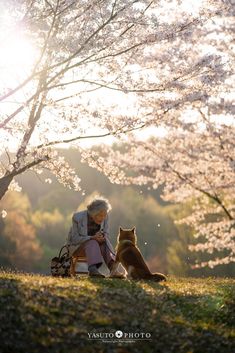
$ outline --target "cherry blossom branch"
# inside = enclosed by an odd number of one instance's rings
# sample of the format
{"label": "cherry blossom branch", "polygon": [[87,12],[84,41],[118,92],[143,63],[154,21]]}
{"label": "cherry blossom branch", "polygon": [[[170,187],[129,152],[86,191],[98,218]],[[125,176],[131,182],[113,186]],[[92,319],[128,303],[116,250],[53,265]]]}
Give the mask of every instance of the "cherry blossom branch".
{"label": "cherry blossom branch", "polygon": [[109,136],[116,136],[121,134],[125,134],[129,132],[135,131],[144,128],[146,125],[146,123],[143,123],[142,125],[128,129],[122,131],[122,130],[125,126],[118,129],[114,131],[102,134],[97,135],[93,135],[79,136],[73,138],[61,140],[57,140],[49,142],[50,143],[43,144],[36,146],[36,149],[39,149],[44,147],[48,147],[53,145],[65,143],[70,143],[79,140],[84,139],[101,138]]}
{"label": "cherry blossom branch", "polygon": [[217,194],[214,194],[214,195],[207,191],[203,189],[196,185],[195,184],[190,178],[184,175],[183,175],[178,171],[166,160],[160,155],[157,153],[156,149],[151,147],[151,146],[145,144],[144,147],[145,149],[149,149],[151,151],[155,154],[157,154],[158,158],[162,159],[165,163],[168,168],[181,180],[185,183],[189,185],[194,189],[205,195],[209,198],[213,200],[218,204],[219,204],[229,219],[229,220],[233,220],[234,218],[225,206]]}

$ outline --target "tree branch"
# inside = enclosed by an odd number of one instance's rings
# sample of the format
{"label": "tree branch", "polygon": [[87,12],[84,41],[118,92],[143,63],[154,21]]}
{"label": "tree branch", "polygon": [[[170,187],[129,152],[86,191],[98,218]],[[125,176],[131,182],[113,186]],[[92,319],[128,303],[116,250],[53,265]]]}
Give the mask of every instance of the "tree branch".
{"label": "tree branch", "polygon": [[57,140],[49,142],[48,143],[39,145],[34,148],[39,149],[43,147],[46,147],[58,144],[74,142],[74,141],[79,140],[85,139],[100,138],[110,136],[115,136],[123,134],[137,130],[144,128],[146,125],[146,123],[143,123],[143,124],[137,127],[130,128],[123,131],[122,130],[125,126],[118,129],[112,132],[110,132],[98,135],[94,135],[78,136],[73,138],[61,140]]}

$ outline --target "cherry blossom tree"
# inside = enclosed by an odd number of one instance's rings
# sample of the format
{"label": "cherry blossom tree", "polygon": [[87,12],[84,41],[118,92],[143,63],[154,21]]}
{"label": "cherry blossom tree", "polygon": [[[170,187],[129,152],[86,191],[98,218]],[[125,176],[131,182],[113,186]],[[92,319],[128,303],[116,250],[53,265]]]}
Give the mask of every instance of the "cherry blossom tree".
{"label": "cherry blossom tree", "polygon": [[[199,244],[190,246],[191,250],[206,252],[209,256],[208,260],[194,266],[213,266],[235,262],[235,197],[234,193],[235,177],[235,148],[234,139],[235,133],[234,114],[235,110],[234,101],[234,64],[233,21],[234,9],[232,2],[227,2],[228,7],[191,34],[189,43],[186,40],[184,51],[188,53],[188,58],[182,56],[181,62],[177,56],[174,70],[176,90],[171,89],[148,96],[148,101],[142,98],[142,106],[148,109],[150,118],[146,124],[152,128],[159,128],[152,131],[152,137],[146,140],[133,134],[120,140],[123,144],[121,149],[112,149],[107,146],[103,146],[103,156],[93,150],[84,152],[84,161],[88,160],[91,165],[103,171],[113,183],[147,185],[154,188],[164,185],[162,198],[168,201],[182,203],[193,200],[193,213],[181,221],[193,227]],[[168,62],[162,62],[162,67],[165,74],[168,66]],[[177,50],[172,43],[170,51]],[[180,38],[180,48],[183,44],[184,39]],[[187,74],[186,65],[191,64]],[[208,51],[203,55],[204,50]]]}
{"label": "cherry blossom tree", "polygon": [[204,113],[203,120],[198,119],[199,129],[195,125],[193,130],[190,125],[190,131],[173,131],[164,137],[153,137],[145,141],[136,140],[136,137],[129,138],[129,141],[124,143],[125,151],[116,149],[114,150],[107,146],[103,146],[101,155],[94,150],[84,153],[84,160],[89,161],[90,165],[95,167],[104,172],[113,183],[147,185],[154,188],[164,184],[162,199],[170,202],[183,203],[193,200],[193,213],[180,221],[194,228],[198,244],[189,246],[191,250],[206,252],[213,255],[209,260],[199,264],[195,264],[195,267],[209,265],[210,267],[235,261],[235,198],[234,194],[235,174],[235,147],[234,142],[235,126],[215,123],[212,118],[206,120],[206,124],[202,127],[204,120]]}
{"label": "cherry blossom tree", "polygon": [[[211,30],[208,21],[213,28],[213,19],[229,11],[229,1],[199,1],[188,6],[188,1],[114,0],[94,0],[90,1],[60,0],[29,1],[25,0],[11,0],[7,2],[1,2],[1,32],[2,57],[5,61],[1,68],[2,85],[0,89],[1,112],[0,116],[1,152],[5,155],[0,168],[0,200],[10,187],[15,187],[14,177],[30,169],[40,174],[43,169],[48,169],[66,186],[79,190],[79,178],[63,157],[58,155],[54,148],[63,142],[78,146],[81,139],[94,136],[103,137],[110,135],[118,136],[129,131],[166,122],[168,126],[176,124],[169,112],[178,112],[187,104],[207,100],[206,91],[228,71],[226,60],[216,53],[209,55],[199,48],[207,42]],[[8,54],[6,48],[12,43],[17,47],[19,51]],[[96,127],[100,133],[90,134],[90,130]],[[23,43],[27,43],[33,49],[29,51]],[[27,61],[33,52],[34,60]],[[198,35],[202,38],[198,46]],[[17,70],[13,71],[13,64],[17,66]],[[8,152],[14,150],[14,157]]]}

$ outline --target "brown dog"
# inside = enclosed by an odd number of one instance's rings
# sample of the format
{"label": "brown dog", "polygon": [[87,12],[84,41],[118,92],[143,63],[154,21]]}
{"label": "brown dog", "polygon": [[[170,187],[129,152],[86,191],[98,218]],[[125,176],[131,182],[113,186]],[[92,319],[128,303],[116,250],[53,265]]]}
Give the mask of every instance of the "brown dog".
{"label": "brown dog", "polygon": [[137,240],[136,234],[135,232],[135,228],[131,229],[122,229],[120,226],[120,232],[118,238],[118,242],[116,250],[117,250],[116,259],[116,263],[121,263],[126,270],[129,278],[136,279],[147,279],[157,281],[161,281],[166,280],[166,276],[160,273],[151,273],[141,253],[136,244]]}

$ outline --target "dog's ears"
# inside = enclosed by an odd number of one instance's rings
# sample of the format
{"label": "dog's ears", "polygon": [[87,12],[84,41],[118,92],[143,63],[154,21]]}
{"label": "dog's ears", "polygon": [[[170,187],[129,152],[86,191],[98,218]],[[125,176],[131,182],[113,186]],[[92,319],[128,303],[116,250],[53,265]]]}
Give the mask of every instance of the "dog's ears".
{"label": "dog's ears", "polygon": [[[130,231],[133,233],[135,233],[136,229],[136,227],[133,227]],[[120,233],[124,231],[123,230],[121,226],[120,225],[119,230]]]}

